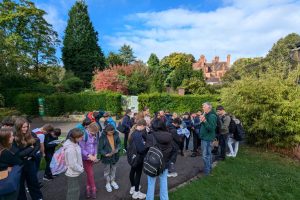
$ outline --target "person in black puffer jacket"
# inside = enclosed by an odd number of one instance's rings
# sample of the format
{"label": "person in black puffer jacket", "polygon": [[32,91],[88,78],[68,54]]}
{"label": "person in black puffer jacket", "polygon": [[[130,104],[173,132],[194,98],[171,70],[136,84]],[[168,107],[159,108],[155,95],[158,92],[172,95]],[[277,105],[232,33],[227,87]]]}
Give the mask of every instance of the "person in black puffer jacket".
{"label": "person in black puffer jacket", "polygon": [[146,194],[142,193],[139,188],[140,184],[140,180],[143,168],[143,161],[145,156],[147,152],[147,148],[146,150],[144,135],[146,135],[147,134],[146,129],[147,124],[145,120],[143,119],[139,119],[138,121],[137,119],[136,127],[134,131],[129,137],[129,143],[135,145],[137,153],[138,153],[137,158],[138,158],[137,165],[133,167],[132,165],[129,176],[131,184],[130,193],[131,194],[133,199],[144,199],[146,196]]}
{"label": "person in black puffer jacket", "polygon": [[[12,176],[19,176],[21,175],[17,172],[20,170],[20,166],[17,166],[22,164],[22,162],[17,155],[10,151],[10,148],[12,144],[13,140],[13,129],[11,128],[1,128],[0,131],[0,172],[2,176],[3,174],[3,178],[5,178],[4,173],[7,176],[11,175]],[[13,191],[5,194],[1,194],[0,196],[0,200],[13,200],[17,199],[18,195],[18,185],[16,191]]]}
{"label": "person in black puffer jacket", "polygon": [[17,154],[24,164],[21,177],[20,184],[20,189],[18,197],[18,200],[27,200],[25,189],[25,180],[27,185],[30,195],[33,200],[39,200],[43,198],[43,196],[40,190],[37,174],[35,159],[40,148],[40,144],[39,140],[35,134],[30,132],[30,127],[29,123],[26,119],[22,118],[18,118],[15,123],[16,134],[12,146],[11,151],[16,154]]}
{"label": "person in black puffer jacket", "polygon": [[173,138],[172,145],[173,148],[169,166],[168,171],[168,177],[175,177],[178,175],[175,168],[175,164],[177,159],[178,150],[181,149],[181,153],[182,153],[184,142],[184,136],[182,136],[178,135],[177,130],[178,129],[179,129],[182,122],[180,118],[179,119],[178,117],[173,119],[171,124],[168,127],[168,131],[171,133]]}
{"label": "person in black puffer jacket", "polygon": [[[172,149],[172,144],[173,138],[171,133],[167,131],[166,127],[165,122],[160,119],[154,119],[152,123],[151,130],[150,134],[147,135],[146,144],[146,148],[149,148],[154,145],[153,142],[153,138],[154,136],[158,147],[161,151],[163,155],[163,160],[165,168],[164,169],[163,173],[159,175],[160,181],[160,199],[168,199],[168,186],[167,179],[168,169],[172,153],[173,147]],[[154,194],[156,177],[153,177],[147,176],[148,182],[147,195],[146,199],[153,200],[154,198]]]}

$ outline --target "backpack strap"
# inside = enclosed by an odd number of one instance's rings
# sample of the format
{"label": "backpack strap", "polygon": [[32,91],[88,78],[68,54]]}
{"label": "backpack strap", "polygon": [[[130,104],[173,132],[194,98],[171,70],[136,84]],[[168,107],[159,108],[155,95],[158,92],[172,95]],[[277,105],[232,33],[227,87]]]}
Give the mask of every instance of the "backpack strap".
{"label": "backpack strap", "polygon": [[154,146],[158,147],[158,144],[156,136],[152,133],[152,143],[153,141],[152,146]]}

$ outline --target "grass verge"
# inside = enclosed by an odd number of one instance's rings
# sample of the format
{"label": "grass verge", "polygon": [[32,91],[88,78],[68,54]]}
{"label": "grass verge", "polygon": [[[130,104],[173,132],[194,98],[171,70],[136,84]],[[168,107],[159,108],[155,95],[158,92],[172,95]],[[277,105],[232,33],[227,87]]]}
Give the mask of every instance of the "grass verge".
{"label": "grass verge", "polygon": [[170,193],[170,199],[175,200],[195,200],[199,199],[211,200],[220,199],[224,200],[228,199],[233,200],[244,200],[248,199],[251,200],[255,199],[260,200],[296,200],[300,200],[300,191],[299,187],[300,183],[300,163],[284,156],[271,152],[267,152],[259,149],[248,147],[242,147],[238,155],[239,157],[226,159],[227,161],[219,162],[217,166],[213,171],[211,175],[197,180],[179,189],[174,192]]}

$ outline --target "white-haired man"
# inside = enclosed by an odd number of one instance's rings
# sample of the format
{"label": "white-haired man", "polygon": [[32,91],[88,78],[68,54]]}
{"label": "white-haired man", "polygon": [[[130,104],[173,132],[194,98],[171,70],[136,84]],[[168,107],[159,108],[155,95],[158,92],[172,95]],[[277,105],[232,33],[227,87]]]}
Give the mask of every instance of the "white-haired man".
{"label": "white-haired man", "polygon": [[202,156],[204,163],[204,171],[205,175],[209,175],[211,171],[212,167],[212,161],[211,144],[215,137],[215,133],[217,122],[217,116],[212,111],[212,105],[208,102],[206,102],[202,104],[203,111],[203,115],[200,116],[201,125],[200,134],[201,142]]}

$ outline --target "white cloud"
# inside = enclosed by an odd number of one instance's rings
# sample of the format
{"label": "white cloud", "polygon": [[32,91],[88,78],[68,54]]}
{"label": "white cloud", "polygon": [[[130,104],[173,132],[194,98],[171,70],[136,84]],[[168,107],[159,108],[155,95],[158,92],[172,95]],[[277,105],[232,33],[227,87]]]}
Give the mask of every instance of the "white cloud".
{"label": "white cloud", "polygon": [[123,43],[130,44],[135,52],[137,57],[145,61],[153,51],[161,58],[173,52],[181,52],[192,53],[198,59],[200,54],[205,54],[208,59],[212,59],[215,55],[219,55],[221,60],[225,60],[227,54],[231,54],[233,59],[241,57],[245,57],[264,56],[267,52],[278,39],[292,32],[300,33],[300,28],[297,24],[300,20],[299,9],[300,11],[300,2],[289,0],[255,0],[251,1],[245,0],[224,0],[224,5],[216,10],[208,12],[193,11],[186,9],[173,9],[157,12],[153,12],[137,13],[127,17],[126,27],[130,27],[121,32],[105,37],[105,41],[114,49],[118,49]]}

